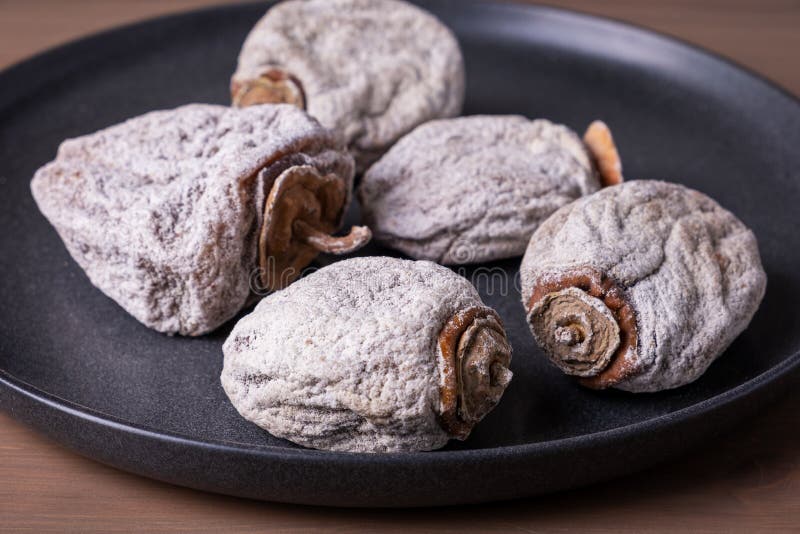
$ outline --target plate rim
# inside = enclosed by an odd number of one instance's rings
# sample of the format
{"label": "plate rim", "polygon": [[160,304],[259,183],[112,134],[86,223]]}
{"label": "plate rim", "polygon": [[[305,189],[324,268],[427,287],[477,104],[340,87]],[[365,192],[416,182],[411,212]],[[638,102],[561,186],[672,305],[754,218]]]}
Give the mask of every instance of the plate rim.
{"label": "plate rim", "polygon": [[13,395],[26,397],[46,410],[57,411],[91,424],[113,428],[128,434],[141,436],[167,442],[178,442],[208,451],[252,454],[267,459],[282,459],[290,455],[294,459],[322,461],[362,460],[370,459],[396,461],[400,460],[423,464],[427,461],[459,463],[472,456],[493,452],[501,456],[515,456],[567,447],[596,446],[598,441],[608,444],[624,439],[628,436],[672,425],[710,413],[723,406],[745,398],[765,388],[781,378],[790,375],[800,367],[800,350],[790,357],[753,378],[721,393],[689,406],[661,415],[626,425],[591,433],[537,442],[472,449],[374,453],[329,451],[298,447],[289,447],[277,445],[255,445],[217,440],[200,440],[176,432],[159,430],[127,421],[46,392],[13,376],[4,369],[0,369],[0,385]]}

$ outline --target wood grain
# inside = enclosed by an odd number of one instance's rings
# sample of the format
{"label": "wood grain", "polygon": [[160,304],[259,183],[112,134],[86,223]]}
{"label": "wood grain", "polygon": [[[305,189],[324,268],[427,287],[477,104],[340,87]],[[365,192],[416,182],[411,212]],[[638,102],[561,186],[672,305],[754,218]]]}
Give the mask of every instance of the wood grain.
{"label": "wood grain", "polygon": [[[423,510],[391,511],[340,510],[253,502],[193,491],[133,476],[80,457],[39,436],[0,412],[0,532],[245,532],[249,531],[300,532],[327,530],[343,533],[379,530],[385,532],[558,532],[576,530],[591,532],[655,532],[681,530],[697,532],[730,532],[799,531],[800,523],[800,388],[795,387],[791,394],[733,432],[680,459],[640,474],[587,488],[536,499],[479,506]],[[628,21],[680,37],[725,55],[757,71],[796,94],[800,94],[800,2],[793,0],[670,0],[662,1],[608,0],[602,3],[585,0],[562,0],[548,3]],[[214,0],[0,0],[0,68],[42,50],[94,31],[156,15],[219,3]]]}

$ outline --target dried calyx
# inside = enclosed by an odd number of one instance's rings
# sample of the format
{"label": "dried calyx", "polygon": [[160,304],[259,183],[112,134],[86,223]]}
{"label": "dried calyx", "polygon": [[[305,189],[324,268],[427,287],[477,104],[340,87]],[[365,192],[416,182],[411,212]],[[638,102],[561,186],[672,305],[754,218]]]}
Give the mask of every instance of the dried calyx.
{"label": "dried calyx", "polygon": [[611,386],[632,375],[635,371],[637,337],[635,315],[622,290],[614,281],[590,269],[585,269],[542,282],[536,286],[527,304],[528,320],[538,343],[556,366],[568,374],[580,377],[583,385],[598,389]]}
{"label": "dried calyx", "polygon": [[568,374],[584,377],[596,375],[607,366],[620,343],[619,328],[609,309],[598,299],[589,295],[577,288],[567,288],[549,294],[537,302],[530,312],[535,334],[556,365]]}
{"label": "dried calyx", "polygon": [[231,86],[232,104],[237,107],[245,107],[253,105],[272,103],[272,104],[283,103],[290,104],[304,110],[306,106],[306,98],[302,85],[298,79],[282,70],[274,68],[265,72],[257,78],[241,82],[233,82]]}
{"label": "dried calyx", "polygon": [[603,187],[620,184],[624,181],[622,173],[622,167],[621,160],[610,130],[604,122],[600,121],[594,121],[589,126],[584,135],[583,140],[589,151],[597,168],[600,178],[600,182]]}
{"label": "dried calyx", "polygon": [[498,316],[491,308],[473,307],[455,314],[446,324],[439,335],[439,346],[441,353],[443,369],[440,390],[441,409],[440,424],[454,438],[465,439],[473,428],[499,401],[512,376],[510,369],[511,349]]}
{"label": "dried calyx", "polygon": [[365,227],[353,227],[348,235],[337,237],[331,235],[337,230],[347,198],[346,184],[334,174],[322,175],[312,166],[301,165],[292,167],[282,172],[275,181],[265,202],[263,222],[260,233],[258,255],[261,284],[265,290],[273,291],[285,287],[300,275],[302,270],[321,252],[343,254],[351,252],[365,245],[371,238],[371,231]]}

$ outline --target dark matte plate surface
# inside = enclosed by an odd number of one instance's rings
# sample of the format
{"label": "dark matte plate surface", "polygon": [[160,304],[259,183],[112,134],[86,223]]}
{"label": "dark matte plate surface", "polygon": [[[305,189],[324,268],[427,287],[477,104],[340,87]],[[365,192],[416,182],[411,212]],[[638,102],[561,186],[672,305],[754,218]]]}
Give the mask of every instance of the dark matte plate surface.
{"label": "dark matte plate surface", "polygon": [[[0,399],[5,410],[85,455],[143,475],[196,488],[263,499],[316,504],[370,506],[436,505],[519,497],[575,486],[639,469],[672,456],[751,415],[797,377],[800,350],[798,207],[800,203],[800,105],[785,93],[727,63],[672,40],[614,22],[544,8],[443,1],[427,5],[457,32],[467,58],[468,86],[466,113],[517,113],[559,121],[581,131],[595,117],[610,123],[623,155],[627,177],[675,180],[709,194],[735,213],[757,233],[769,282],[768,293],[752,325],[697,383],[653,396],[589,391],[577,386],[545,362],[528,332],[516,288],[478,283],[486,301],[501,313],[514,347],[513,381],[501,403],[466,441],[437,452],[400,455],[336,454],[302,449],[273,437],[238,416],[219,386],[222,344],[231,325],[201,339],[171,338],[146,329],[92,286],[33,203],[28,183],[37,168],[53,158],[60,140],[93,131],[147,111],[195,101],[227,103],[228,80],[244,37],[266,6],[252,5],[210,10],[156,20],[89,38],[41,55],[0,75],[0,297]],[[489,265],[515,276],[517,260]]]}

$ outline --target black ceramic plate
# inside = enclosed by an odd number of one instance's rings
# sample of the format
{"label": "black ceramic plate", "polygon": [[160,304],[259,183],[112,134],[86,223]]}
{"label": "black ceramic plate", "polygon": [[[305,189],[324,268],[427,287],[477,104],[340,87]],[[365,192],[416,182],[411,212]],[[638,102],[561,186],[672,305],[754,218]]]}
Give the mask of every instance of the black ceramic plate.
{"label": "black ceramic plate", "polygon": [[[752,324],[698,382],[673,391],[648,395],[583,390],[546,363],[526,329],[517,292],[481,287],[485,300],[501,312],[514,347],[514,379],[500,404],[466,441],[431,453],[373,455],[332,453],[301,449],[272,436],[239,417],[220,388],[221,345],[231,326],[198,340],[164,336],[143,327],[91,285],[33,203],[28,183],[35,170],[53,157],[60,140],[93,131],[147,111],[192,102],[227,103],[228,82],[241,42],[267,6],[251,5],[202,11],[148,22],[92,37],[41,55],[0,74],[0,342],[0,399],[6,411],[91,458],[143,475],[195,488],[268,500],[334,505],[377,506],[436,505],[521,497],[580,485],[639,469],[672,456],[724,430],[755,411],[795,378],[800,358],[800,240],[797,235],[800,200],[800,104],[752,74],[686,45],[622,24],[546,8],[453,1],[426,4],[458,33],[466,57],[468,88],[465,113],[515,113],[548,118],[581,130],[595,117],[610,123],[623,155],[627,177],[678,181],[707,193],[743,219],[757,233],[769,282],[767,295]],[[492,264],[514,276],[517,260]],[[368,254],[388,253],[373,247]]]}

